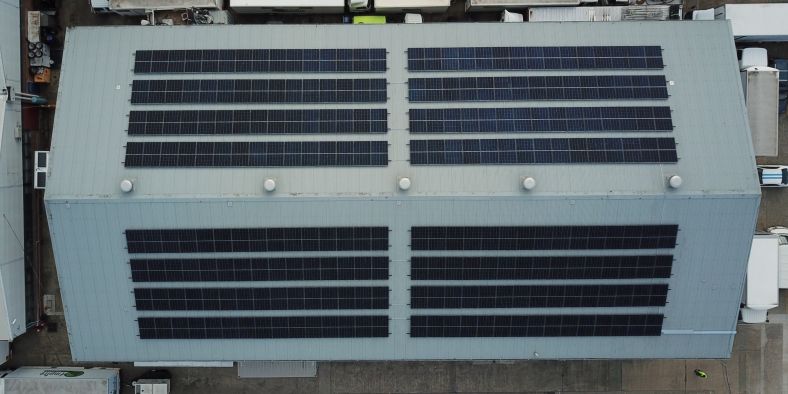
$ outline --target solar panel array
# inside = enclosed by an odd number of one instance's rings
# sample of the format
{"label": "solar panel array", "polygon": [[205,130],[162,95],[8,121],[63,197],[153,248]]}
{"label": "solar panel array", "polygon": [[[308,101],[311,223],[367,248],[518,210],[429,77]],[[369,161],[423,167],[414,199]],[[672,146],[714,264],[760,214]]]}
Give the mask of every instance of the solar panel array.
{"label": "solar panel array", "polygon": [[128,135],[239,135],[322,134],[367,133],[386,133],[388,129],[386,109],[307,109],[303,110],[181,110],[159,111],[131,111],[129,115]]}
{"label": "solar panel array", "polygon": [[[666,306],[669,287],[665,280],[670,277],[673,260],[672,254],[656,254],[646,251],[654,249],[673,249],[676,245],[678,225],[563,226],[411,227],[411,271],[410,306],[416,313],[411,318],[410,337],[548,337],[579,336],[660,336],[664,315],[660,313],[638,315],[616,314],[550,314],[542,315],[496,314],[495,309],[512,309],[575,308],[579,311],[590,308],[658,308]],[[466,255],[434,255],[438,251],[540,251],[591,250],[609,251],[632,250],[626,255],[611,254],[591,255],[501,255],[497,253]],[[575,283],[570,282],[548,283],[519,282],[535,280],[565,281],[579,279],[593,282]],[[417,311],[427,309],[446,310],[453,313],[423,315]],[[503,283],[459,284],[455,281],[509,281]],[[489,309],[489,313],[469,314],[460,311],[470,309]],[[638,279],[642,282],[597,282],[610,279],[623,280]],[[647,284],[643,280],[658,281]]]}
{"label": "solar panel array", "polygon": [[469,315],[462,316],[440,315],[415,315],[411,317],[410,337],[562,337],[657,336],[661,334],[663,315],[659,314],[599,314],[595,315]]}
{"label": "solar panel array", "polygon": [[665,306],[668,285],[570,285],[514,286],[411,286],[411,308],[418,309],[521,308],[588,308],[613,307]]}
{"label": "solar panel array", "polygon": [[409,133],[503,133],[568,132],[616,132],[631,131],[644,132],[673,130],[670,107],[651,107],[547,107],[525,108],[447,108],[427,109],[415,108],[409,110]]}
{"label": "solar panel array", "polygon": [[138,288],[134,290],[137,311],[191,311],[214,310],[227,311],[250,310],[341,310],[364,309],[389,309],[389,291],[387,287],[288,287],[286,288]]}
{"label": "solar panel array", "polygon": [[[254,108],[224,110],[206,109],[134,110],[129,113],[128,136],[193,135],[273,135],[296,134],[382,134],[388,131],[386,109],[348,108],[343,105],[354,103],[384,103],[388,100],[386,78],[258,79],[156,79],[140,78],[131,82],[131,105],[159,105],[248,104]],[[145,141],[128,143],[124,166],[153,168],[240,167],[317,167],[388,166],[387,141],[363,141],[301,141],[287,142],[271,141],[211,142],[198,141],[176,142]],[[311,49],[273,49],[137,50],[134,55],[134,73],[141,76],[152,74],[254,73],[386,73],[387,52],[381,48],[335,49],[331,48]],[[324,103],[338,104],[335,108],[272,109],[264,106],[270,104],[314,105]]]}
{"label": "solar panel array", "polygon": [[386,50],[378,48],[374,49],[361,48],[359,49],[217,49],[189,50],[137,50],[134,59],[134,73],[139,74],[206,73],[301,73],[386,72]]}
{"label": "solar panel array", "polygon": [[407,48],[408,71],[495,71],[518,70],[567,70],[590,69],[663,69],[661,46],[580,46],[540,47],[463,47],[441,48]]}
{"label": "solar panel array", "polygon": [[563,101],[576,100],[663,100],[668,98],[667,83],[663,75],[584,75],[582,76],[523,76],[475,77],[411,78],[408,82],[409,93],[408,97],[411,102],[497,101],[559,100]]}
{"label": "solar panel array", "polygon": [[410,164],[415,165],[476,165],[541,164],[650,163],[674,163],[678,160],[674,138],[542,138],[540,139],[456,139],[410,140]]}
{"label": "solar panel array", "polygon": [[378,103],[387,101],[387,88],[385,79],[232,79],[197,80],[133,80],[131,104],[217,104],[302,103]]}
{"label": "solar panel array", "polygon": [[389,276],[389,257],[291,257],[289,258],[241,258],[219,259],[131,259],[130,264],[133,282],[194,282],[239,281],[322,281],[345,280],[387,280]]}
{"label": "solar panel array", "polygon": [[[364,316],[298,315],[306,311],[355,310],[381,311],[389,309],[389,287],[384,283],[370,283],[371,280],[388,281],[388,227],[317,227],[308,228],[130,229],[126,231],[128,253],[135,257],[140,254],[169,254],[174,257],[132,258],[129,263],[134,284],[157,282],[162,286],[134,288],[135,309],[142,315],[139,319],[140,339],[254,339],[386,337],[388,333],[388,316]],[[238,316],[184,317],[151,317],[147,313],[169,311],[217,311],[222,312],[265,311],[288,311],[288,316],[266,317]],[[177,286],[178,282],[253,282],[277,280],[278,287],[205,285]],[[265,254],[248,257],[199,258],[192,255],[202,253],[264,253],[277,252],[275,256]],[[305,286],[296,281],[351,281],[333,286]]]}
{"label": "solar panel array", "polygon": [[[656,46],[570,46],[536,47],[477,47],[409,48],[407,52],[409,73],[434,72],[435,76],[408,79],[408,100],[413,103],[564,101],[613,101],[626,103],[587,107],[562,106],[523,108],[513,107],[409,108],[409,132],[415,134],[506,133],[528,133],[551,132],[569,133],[594,132],[669,132],[673,130],[670,107],[666,106],[631,106],[633,100],[668,100],[668,83],[664,75],[650,74],[643,71],[663,69],[662,47]],[[521,139],[474,139],[410,140],[410,164],[415,165],[583,164],[603,163],[620,164],[643,164],[674,163],[678,161],[675,140],[671,138],[629,138]],[[545,70],[573,70],[572,75],[476,75],[472,73],[495,71],[540,71]],[[622,70],[616,74],[586,74],[592,70]],[[471,76],[453,77],[444,73],[457,71],[470,72]]]}
{"label": "solar panel array", "polygon": [[631,255],[629,256],[578,256],[492,257],[416,256],[411,259],[411,279],[416,280],[558,280],[583,279],[623,279],[670,278],[673,259],[672,255],[655,255],[643,256]]}
{"label": "solar panel array", "polygon": [[302,316],[280,317],[143,317],[138,319],[138,323],[141,339],[276,339],[299,338],[359,338],[388,337],[389,316],[374,315],[376,316]]}
{"label": "solar panel array", "polygon": [[275,142],[198,142],[194,141],[172,142],[127,142],[124,164],[127,167],[295,167],[314,166],[337,167],[366,166],[386,166],[388,162],[388,143],[384,141],[309,141]]}

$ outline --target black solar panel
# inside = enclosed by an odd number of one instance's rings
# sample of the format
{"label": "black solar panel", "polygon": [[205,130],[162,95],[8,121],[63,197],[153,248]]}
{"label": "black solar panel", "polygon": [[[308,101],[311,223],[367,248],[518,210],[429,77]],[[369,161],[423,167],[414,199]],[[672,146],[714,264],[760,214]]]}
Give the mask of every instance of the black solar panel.
{"label": "black solar panel", "polygon": [[665,306],[668,289],[668,285],[561,285],[537,286],[411,286],[411,309],[458,309],[481,308],[576,308]]}
{"label": "black solar panel", "polygon": [[384,227],[331,227],[301,228],[288,228],[165,229],[161,230],[147,229],[126,230],[127,249],[129,254],[146,253],[211,253],[234,252],[284,252],[307,251],[388,251],[388,229]]}
{"label": "black solar panel", "polygon": [[528,76],[437,78],[410,78],[408,84],[410,102],[493,101],[562,100],[625,100],[640,99],[663,100],[668,98],[665,76],[660,75],[598,75],[594,76]]}
{"label": "black solar panel", "polygon": [[411,279],[416,280],[556,280],[579,279],[628,279],[651,278],[670,278],[673,256],[669,255],[658,255],[656,256],[585,256],[489,257],[412,257],[411,262]]}
{"label": "black solar panel", "polygon": [[387,287],[290,287],[286,288],[134,288],[137,311],[165,311],[184,310],[188,311],[215,310],[231,311],[238,310],[338,310],[361,309],[387,309],[389,305],[389,291]]}
{"label": "black solar panel", "polygon": [[595,249],[662,249],[675,247],[678,225],[631,225],[629,226],[540,226],[468,227],[411,227],[411,250],[572,250]]}
{"label": "black solar panel", "polygon": [[421,315],[411,316],[411,337],[568,337],[617,336],[660,336],[664,317],[660,314],[631,315],[507,315],[465,316]]}
{"label": "black solar panel", "polygon": [[650,131],[673,131],[670,107],[544,107],[542,108],[456,108],[434,109],[410,109],[409,114],[410,119],[409,126],[411,133],[498,133],[521,132],[573,132]]}
{"label": "black solar panel", "polygon": [[135,74],[190,73],[289,73],[301,72],[305,73],[348,72],[386,72],[386,49],[239,49],[167,50],[136,50],[134,69]]}
{"label": "black solar panel", "polygon": [[308,109],[306,110],[182,110],[160,111],[131,111],[129,115],[128,135],[212,135],[305,134],[374,133],[387,133],[387,109]]}
{"label": "black solar panel", "polygon": [[138,319],[140,339],[254,339],[297,338],[345,338],[388,337],[389,316],[300,316],[298,317],[187,317],[146,317]]}
{"label": "black solar panel", "polygon": [[134,80],[132,84],[131,104],[230,104],[253,103],[350,103],[387,102],[386,79],[220,79],[218,80]]}
{"label": "black solar panel", "polygon": [[671,138],[540,138],[538,139],[470,139],[410,140],[410,164],[415,165],[480,165],[535,164],[573,164],[616,163],[623,164],[646,163],[676,163],[678,159],[675,140]]}
{"label": "black solar panel", "polygon": [[132,259],[130,263],[133,282],[204,282],[227,281],[303,281],[350,280],[387,280],[389,276],[389,257],[301,257],[299,258],[243,258],[221,259]]}
{"label": "black solar panel", "polygon": [[442,48],[408,48],[408,71],[477,71],[500,70],[564,70],[601,69],[663,69],[661,46],[564,46],[562,47],[464,47]]}
{"label": "black solar panel", "polygon": [[127,142],[124,167],[338,167],[361,166],[388,166],[388,143],[384,141],[302,141],[280,142],[205,142],[184,141],[180,142]]}

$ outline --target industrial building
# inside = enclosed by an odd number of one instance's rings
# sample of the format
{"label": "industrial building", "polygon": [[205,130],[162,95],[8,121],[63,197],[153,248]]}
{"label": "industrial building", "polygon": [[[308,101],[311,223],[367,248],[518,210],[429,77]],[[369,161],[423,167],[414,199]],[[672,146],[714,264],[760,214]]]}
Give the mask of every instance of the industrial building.
{"label": "industrial building", "polygon": [[730,355],[760,196],[731,30],[724,21],[700,22],[547,23],[535,24],[473,23],[390,25],[265,25],[169,27],[79,27],[67,31],[45,199],[73,358],[77,361],[398,360],[616,358],[723,358]]}
{"label": "industrial building", "polygon": [[26,330],[24,247],[22,145],[21,102],[14,97],[21,87],[19,2],[0,2],[0,213],[2,217],[0,221],[0,363],[5,361],[9,353],[10,342]]}

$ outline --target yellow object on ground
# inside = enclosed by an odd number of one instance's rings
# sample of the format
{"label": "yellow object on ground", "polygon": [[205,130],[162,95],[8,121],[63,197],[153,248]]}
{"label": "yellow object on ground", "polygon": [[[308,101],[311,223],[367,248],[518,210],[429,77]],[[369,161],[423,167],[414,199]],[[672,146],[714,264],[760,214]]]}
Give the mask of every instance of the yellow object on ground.
{"label": "yellow object on ground", "polygon": [[353,24],[386,24],[386,16],[353,16]]}

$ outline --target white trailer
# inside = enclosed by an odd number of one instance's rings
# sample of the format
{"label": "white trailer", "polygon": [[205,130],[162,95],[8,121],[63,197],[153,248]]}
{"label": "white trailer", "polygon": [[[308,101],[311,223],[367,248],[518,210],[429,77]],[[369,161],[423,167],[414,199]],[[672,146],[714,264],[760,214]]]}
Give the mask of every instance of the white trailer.
{"label": "white trailer", "polygon": [[141,16],[145,15],[147,11],[158,11],[181,10],[196,8],[199,9],[222,9],[223,0],[90,0],[91,6],[94,12],[99,13],[113,13],[128,16]]}
{"label": "white trailer", "polygon": [[631,21],[654,20],[667,20],[670,16],[670,6],[666,5],[650,5],[646,6],[610,6],[588,7],[536,7],[528,9],[528,22],[590,22]]}
{"label": "white trailer", "polygon": [[730,21],[732,31],[736,41],[749,42],[775,42],[788,41],[788,3],[766,3],[762,4],[727,4],[714,8],[714,18],[719,20],[726,19]]}
{"label": "white trailer", "polygon": [[524,9],[529,7],[552,6],[577,6],[586,3],[596,3],[598,0],[466,0],[466,11],[471,12],[476,12],[499,11],[517,9]]}
{"label": "white trailer", "polygon": [[119,369],[113,368],[51,367],[22,367],[13,371],[0,372],[0,394],[34,394],[47,393],[70,394],[120,394]]}
{"label": "white trailer", "polygon": [[746,323],[758,323],[766,321],[768,310],[778,306],[779,297],[778,280],[778,237],[773,234],[759,234],[754,236],[748,261],[745,287],[742,302],[744,306],[741,310],[742,321]]}
{"label": "white trailer", "polygon": [[779,70],[769,67],[754,66],[745,68],[741,72],[742,85],[744,92],[755,156],[778,156],[778,115],[779,87]]}
{"label": "white trailer", "polygon": [[229,8],[238,13],[343,13],[345,8],[345,0],[230,0],[229,4]]}
{"label": "white trailer", "polygon": [[376,12],[385,13],[405,13],[409,12],[414,13],[442,13],[447,11],[452,0],[374,0],[374,7]]}

